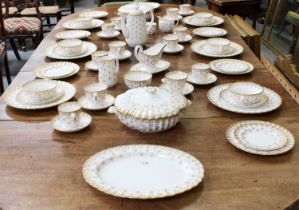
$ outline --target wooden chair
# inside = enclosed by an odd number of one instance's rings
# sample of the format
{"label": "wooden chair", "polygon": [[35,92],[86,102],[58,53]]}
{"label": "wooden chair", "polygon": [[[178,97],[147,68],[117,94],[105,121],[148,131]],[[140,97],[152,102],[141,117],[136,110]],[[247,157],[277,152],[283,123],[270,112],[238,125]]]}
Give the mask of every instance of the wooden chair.
{"label": "wooden chair", "polygon": [[[43,37],[43,32],[41,14],[39,10],[37,0],[4,0],[5,5],[6,9],[6,13],[2,16],[0,18],[4,20],[4,30],[1,36],[10,41],[13,50],[17,58],[20,59],[20,55],[19,54],[15,44],[15,40],[17,40],[21,46],[21,50],[26,51],[26,47],[25,42],[26,39],[32,39],[36,47],[38,45]],[[35,8],[37,14],[36,17],[10,17],[9,12],[9,7],[17,7],[19,12],[26,8]]]}

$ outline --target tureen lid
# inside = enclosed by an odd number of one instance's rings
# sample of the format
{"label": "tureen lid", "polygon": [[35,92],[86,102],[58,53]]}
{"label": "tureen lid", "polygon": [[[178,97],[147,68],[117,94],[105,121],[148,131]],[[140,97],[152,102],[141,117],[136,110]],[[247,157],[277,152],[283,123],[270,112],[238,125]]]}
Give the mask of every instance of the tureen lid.
{"label": "tureen lid", "polygon": [[130,115],[136,118],[145,119],[155,119],[164,118],[168,117],[173,116],[179,113],[181,109],[185,108],[189,105],[190,101],[186,99],[183,95],[158,87],[141,87],[139,88],[131,89],[120,95],[116,98],[114,106],[120,113]]}

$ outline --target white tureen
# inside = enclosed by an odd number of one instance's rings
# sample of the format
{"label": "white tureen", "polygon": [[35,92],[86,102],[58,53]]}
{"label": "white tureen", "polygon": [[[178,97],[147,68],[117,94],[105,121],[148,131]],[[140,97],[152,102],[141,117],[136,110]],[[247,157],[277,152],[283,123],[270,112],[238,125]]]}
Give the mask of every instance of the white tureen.
{"label": "white tureen", "polygon": [[178,123],[181,118],[186,107],[188,107],[192,103],[182,95],[175,92],[169,91],[163,88],[157,87],[143,87],[139,88],[131,89],[120,95],[116,98],[114,105],[108,109],[108,112],[116,114],[120,121],[129,127],[140,131],[148,133],[153,132],[160,132],[168,129],[174,126]]}

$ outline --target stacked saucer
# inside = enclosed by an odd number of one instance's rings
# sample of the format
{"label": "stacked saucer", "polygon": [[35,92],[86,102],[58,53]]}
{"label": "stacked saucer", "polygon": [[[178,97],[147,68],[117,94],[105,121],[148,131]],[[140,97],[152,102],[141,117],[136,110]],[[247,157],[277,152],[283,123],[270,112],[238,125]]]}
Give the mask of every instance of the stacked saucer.
{"label": "stacked saucer", "polygon": [[236,59],[217,59],[219,60],[215,60],[209,63],[211,69],[216,72],[229,75],[240,75],[249,73],[253,71],[254,70],[254,66],[252,64],[245,61],[240,60]]}
{"label": "stacked saucer", "polygon": [[108,86],[103,83],[92,83],[94,84],[87,85],[84,89],[85,95],[79,98],[78,102],[84,109],[91,110],[103,110],[108,108],[112,105],[114,104],[114,97],[111,95],[107,94],[107,87]]}
{"label": "stacked saucer", "polygon": [[69,62],[53,62],[49,63],[46,63],[42,65],[37,67],[34,71],[36,75],[38,78],[49,79],[61,79],[69,77],[79,72],[80,68],[77,64]]}
{"label": "stacked saucer", "polygon": [[195,15],[185,17],[183,20],[184,23],[189,25],[197,27],[214,26],[222,24],[224,21],[224,19],[207,12],[200,12],[198,13],[193,14]]}
{"label": "stacked saucer", "polygon": [[115,58],[119,60],[124,60],[130,58],[132,54],[130,51],[126,49],[126,42],[122,41],[113,41],[108,43],[109,49],[109,54],[113,56]]}
{"label": "stacked saucer", "polygon": [[104,22],[104,21],[96,19],[95,19],[88,17],[81,17],[65,22],[63,25],[64,28],[76,30],[87,30],[101,27],[101,26]]}
{"label": "stacked saucer", "polygon": [[92,120],[91,116],[88,114],[84,112],[82,112],[81,107],[77,102],[68,102],[58,106],[58,109],[59,115],[55,116],[52,120],[53,125],[54,129],[59,131],[62,132],[77,132],[84,129],[85,128],[91,124]]}
{"label": "stacked saucer", "polygon": [[276,109],[281,105],[282,101],[281,97],[274,91],[251,82],[235,82],[237,83],[225,84],[219,85],[211,89],[208,93],[208,98],[211,103],[220,108],[230,111],[238,113],[251,114],[257,114],[264,113],[272,111]]}
{"label": "stacked saucer", "polygon": [[226,135],[229,142],[241,150],[249,153],[261,155],[276,155],[284,153],[292,149],[295,143],[294,136],[287,130],[279,125],[263,121],[259,121],[244,121],[236,123],[230,126],[227,131]]}
{"label": "stacked saucer", "polygon": [[165,74],[165,78],[163,78],[161,79],[162,83],[160,87],[176,92],[177,92],[183,95],[187,95],[192,93],[194,89],[193,85],[187,83],[187,75],[185,72],[179,71],[172,71]]}
{"label": "stacked saucer", "polygon": [[57,81],[45,79],[36,79],[25,83],[22,87],[12,88],[8,89],[3,96],[3,99],[9,106],[20,109],[33,109],[31,110],[53,107],[71,99],[74,95],[76,91],[75,87],[67,82]]}
{"label": "stacked saucer", "polygon": [[73,59],[77,59],[89,56],[90,55],[94,52],[96,51],[97,47],[96,45],[90,42],[84,42],[79,39],[65,39],[67,40],[62,40],[58,42],[54,45],[49,46],[46,50],[46,55],[51,58],[64,60]]}
{"label": "stacked saucer", "polygon": [[208,85],[213,83],[217,81],[217,77],[213,74],[209,72],[209,65],[204,63],[198,63],[193,65],[192,66],[192,71],[189,73],[188,74],[187,81],[195,85]]}

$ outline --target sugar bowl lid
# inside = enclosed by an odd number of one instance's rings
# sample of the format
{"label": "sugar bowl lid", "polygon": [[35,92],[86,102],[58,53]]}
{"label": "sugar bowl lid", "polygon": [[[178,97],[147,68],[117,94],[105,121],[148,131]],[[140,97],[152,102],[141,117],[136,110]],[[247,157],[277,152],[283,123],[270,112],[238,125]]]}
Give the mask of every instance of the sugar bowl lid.
{"label": "sugar bowl lid", "polygon": [[139,88],[131,89],[120,95],[116,98],[114,106],[120,113],[130,115],[136,118],[143,119],[157,119],[169,117],[176,115],[183,109],[192,103],[182,95],[175,92],[170,91],[160,87],[141,87]]}

